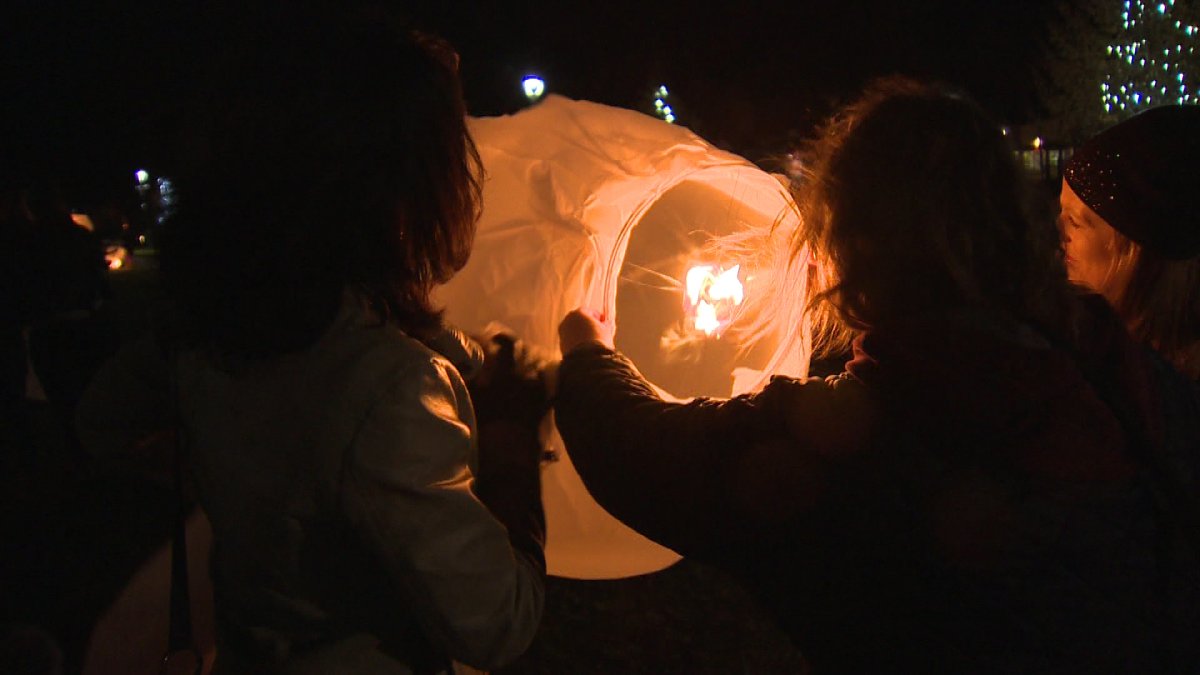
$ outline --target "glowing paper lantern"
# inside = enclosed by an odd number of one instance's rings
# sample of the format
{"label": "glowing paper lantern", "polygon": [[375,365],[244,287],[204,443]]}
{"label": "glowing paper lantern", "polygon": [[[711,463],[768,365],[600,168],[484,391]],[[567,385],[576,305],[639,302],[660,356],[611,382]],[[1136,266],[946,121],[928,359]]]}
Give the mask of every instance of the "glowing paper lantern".
{"label": "glowing paper lantern", "polygon": [[[773,303],[770,257],[778,255],[796,223],[794,206],[779,180],[737,156],[715,148],[691,132],[640,113],[551,95],[538,105],[511,116],[469,121],[487,173],[483,210],[470,263],[437,294],[450,321],[470,332],[497,320],[535,346],[557,354],[557,323],[570,310],[582,305],[601,309],[616,322],[615,343],[667,397],[729,396],[762,386],[771,373],[803,374],[808,364],[790,310]],[[551,574],[577,578],[617,578],[656,571],[677,561],[678,555],[630,530],[599,507],[585,489],[551,423],[546,425],[544,443],[560,457],[543,470],[543,493],[548,525],[547,562]],[[689,270],[708,268],[694,273],[695,303],[687,287]],[[779,329],[770,324],[778,309]]]}

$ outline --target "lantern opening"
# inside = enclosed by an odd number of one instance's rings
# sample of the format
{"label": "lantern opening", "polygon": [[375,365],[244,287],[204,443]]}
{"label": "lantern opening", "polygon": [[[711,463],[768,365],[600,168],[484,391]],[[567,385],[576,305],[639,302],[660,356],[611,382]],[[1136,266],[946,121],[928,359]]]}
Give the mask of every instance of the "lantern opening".
{"label": "lantern opening", "polygon": [[616,320],[615,344],[655,386],[672,397],[684,399],[696,396],[727,397],[752,390],[766,379],[770,366],[780,351],[793,349],[781,335],[752,332],[755,317],[770,304],[769,282],[780,238],[772,227],[780,215],[768,209],[758,210],[751,199],[731,199],[728,186],[687,179],[666,191],[629,228],[627,243],[613,252],[624,257],[611,263],[609,271],[619,270],[612,314]]}

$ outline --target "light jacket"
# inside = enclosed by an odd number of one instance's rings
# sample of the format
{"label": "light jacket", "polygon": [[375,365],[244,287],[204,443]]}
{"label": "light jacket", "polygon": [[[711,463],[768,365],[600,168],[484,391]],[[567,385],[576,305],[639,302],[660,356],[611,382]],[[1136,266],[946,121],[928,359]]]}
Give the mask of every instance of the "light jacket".
{"label": "light jacket", "polygon": [[[197,353],[185,352],[178,358],[179,411],[201,502],[214,527],[213,575],[220,640],[217,672],[400,673],[435,669],[452,659],[483,669],[501,666],[522,653],[535,635],[542,611],[544,572],[538,517],[502,524],[477,497],[473,487],[477,466],[475,417],[463,377],[450,358],[468,371],[481,355],[453,333],[432,342],[444,355],[380,322],[356,302],[347,302],[330,328],[310,349],[228,370]],[[154,349],[143,343],[104,368],[78,415],[81,439],[98,452],[119,450],[129,439],[170,422],[163,367],[146,354]]]}

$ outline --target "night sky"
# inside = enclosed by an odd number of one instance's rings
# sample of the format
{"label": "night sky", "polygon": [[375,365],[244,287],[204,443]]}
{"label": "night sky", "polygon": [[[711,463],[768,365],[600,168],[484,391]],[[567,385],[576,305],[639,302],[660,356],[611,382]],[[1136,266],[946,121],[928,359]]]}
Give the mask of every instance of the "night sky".
{"label": "night sky", "polygon": [[[472,115],[512,113],[524,104],[518,82],[527,71],[544,76],[550,92],[646,110],[652,90],[660,83],[668,84],[679,120],[709,140],[759,161],[778,152],[873,76],[899,73],[934,78],[964,87],[1004,122],[1024,123],[1037,115],[1032,79],[1050,1],[878,0],[704,3],[609,0],[605,2],[416,2],[407,10],[418,24],[449,39],[462,54],[462,74]],[[133,169],[152,159],[199,65],[243,9],[214,10],[205,3],[68,3],[19,1],[7,9],[2,23],[5,91],[3,147],[6,164],[33,162],[64,176],[80,202],[127,184]]]}

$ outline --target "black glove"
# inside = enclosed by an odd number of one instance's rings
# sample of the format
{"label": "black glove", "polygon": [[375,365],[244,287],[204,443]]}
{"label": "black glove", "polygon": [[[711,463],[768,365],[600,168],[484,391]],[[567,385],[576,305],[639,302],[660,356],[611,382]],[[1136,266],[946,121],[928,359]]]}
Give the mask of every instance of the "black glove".
{"label": "black glove", "polygon": [[544,519],[540,498],[540,464],[542,449],[538,429],[549,408],[549,395],[543,380],[546,361],[511,335],[498,334],[478,341],[486,353],[483,368],[468,383],[477,419],[479,456],[477,491],[480,498],[508,529],[514,546],[539,556],[544,539]]}
{"label": "black glove", "polygon": [[501,333],[478,340],[485,353],[484,363],[479,373],[468,382],[468,386],[478,422],[481,426],[495,422],[504,422],[536,429],[549,409],[549,398],[543,375],[549,362],[512,335]]}

